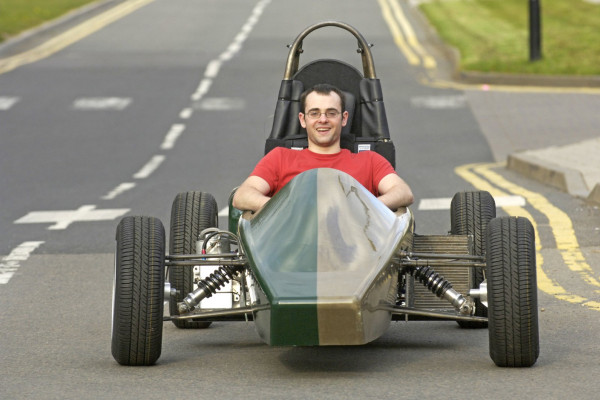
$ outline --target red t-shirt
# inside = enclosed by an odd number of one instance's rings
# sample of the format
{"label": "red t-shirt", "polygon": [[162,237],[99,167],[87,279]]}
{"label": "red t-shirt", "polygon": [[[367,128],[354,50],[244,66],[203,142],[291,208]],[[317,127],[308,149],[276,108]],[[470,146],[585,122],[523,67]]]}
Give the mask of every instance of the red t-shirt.
{"label": "red t-shirt", "polygon": [[305,171],[316,168],[330,168],[342,171],[352,176],[373,194],[378,197],[378,184],[387,175],[395,172],[392,166],[384,157],[373,151],[364,151],[357,153],[353,153],[346,149],[342,149],[338,154],[318,154],[307,149],[301,150],[294,150],[281,147],[277,147],[268,153],[256,166],[251,175],[261,177],[267,181],[271,189],[269,196],[273,196],[291,180],[297,175]]}

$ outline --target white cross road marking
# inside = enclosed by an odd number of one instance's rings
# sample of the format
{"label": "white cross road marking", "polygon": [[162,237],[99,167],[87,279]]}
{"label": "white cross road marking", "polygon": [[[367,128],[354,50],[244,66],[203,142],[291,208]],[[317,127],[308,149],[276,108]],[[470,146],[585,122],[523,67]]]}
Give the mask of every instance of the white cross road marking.
{"label": "white cross road marking", "polygon": [[20,101],[20,98],[16,97],[0,97],[0,110],[8,110],[15,104],[19,101]]}
{"label": "white cross road marking", "polygon": [[111,200],[115,198],[119,195],[130,189],[135,188],[136,184],[132,182],[124,182],[126,183],[122,183],[106,195],[102,197],[102,199],[109,200]]}
{"label": "white cross road marking", "polygon": [[200,105],[200,109],[204,110],[219,111],[236,110],[240,110],[245,108],[245,100],[238,98],[206,98]]}
{"label": "white cross road marking", "polygon": [[126,108],[131,102],[131,98],[107,97],[94,97],[92,98],[81,98],[76,100],[73,104],[73,108],[81,110],[122,110]]}
{"label": "white cross road marking", "polygon": [[34,250],[45,242],[41,241],[29,241],[23,243],[11,251],[11,253],[0,260],[0,284],[7,284],[19,267],[20,267],[21,261],[26,261]]}
{"label": "white cross road marking", "polygon": [[96,209],[96,205],[82,205],[78,210],[58,211],[41,211],[31,212],[14,222],[16,224],[52,223],[55,224],[47,228],[50,230],[65,230],[72,222],[85,221],[92,221],[113,220],[127,213],[131,209]]}
{"label": "white cross road marking", "polygon": [[417,108],[438,109],[455,109],[464,108],[466,104],[466,97],[463,95],[456,95],[454,96],[425,96],[415,97],[411,98],[411,102],[412,106]]}
{"label": "white cross road marking", "polygon": [[[418,210],[428,211],[435,210],[449,210],[451,203],[452,198],[433,198],[431,199],[421,199],[419,203]],[[522,207],[526,205],[525,199],[521,196],[500,196],[494,198],[497,207],[521,206]]]}
{"label": "white cross road marking", "polygon": [[169,131],[166,136],[161,146],[161,149],[168,150],[173,148],[176,141],[186,128],[185,124],[174,124]]}
{"label": "white cross road marking", "polygon": [[135,174],[132,176],[136,179],[144,179],[150,176],[160,165],[164,161],[166,157],[163,155],[156,155],[145,165]]}

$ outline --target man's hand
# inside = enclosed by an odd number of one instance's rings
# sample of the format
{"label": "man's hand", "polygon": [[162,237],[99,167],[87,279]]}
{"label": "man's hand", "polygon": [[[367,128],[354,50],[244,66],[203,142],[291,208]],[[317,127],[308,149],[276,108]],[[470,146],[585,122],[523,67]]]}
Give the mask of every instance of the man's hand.
{"label": "man's hand", "polygon": [[236,191],[232,202],[234,207],[240,210],[249,210],[255,212],[258,210],[271,198],[266,195],[270,192],[270,187],[267,181],[257,176],[249,176]]}
{"label": "man's hand", "polygon": [[379,195],[378,199],[384,203],[389,208],[394,211],[401,207],[405,207],[410,205],[414,202],[414,197],[408,184],[395,173],[392,173],[385,176],[379,183],[378,188]]}

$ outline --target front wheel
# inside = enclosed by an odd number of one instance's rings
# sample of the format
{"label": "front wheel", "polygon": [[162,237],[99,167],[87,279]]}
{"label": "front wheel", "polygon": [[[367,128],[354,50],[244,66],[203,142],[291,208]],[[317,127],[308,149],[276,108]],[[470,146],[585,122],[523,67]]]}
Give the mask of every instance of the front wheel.
{"label": "front wheel", "polygon": [[[451,234],[458,235],[473,235],[473,240],[474,254],[482,256],[486,254],[485,239],[485,235],[488,224],[492,219],[496,217],[496,207],[494,199],[488,191],[476,191],[474,192],[460,192],[455,194],[451,202]],[[483,268],[471,268],[469,287],[477,290],[484,279]],[[488,312],[487,307],[481,303],[480,299],[475,299],[475,316],[488,317]],[[485,328],[489,325],[485,322],[458,321],[459,326],[463,328]]]}
{"label": "front wheel", "polygon": [[[181,254],[197,254],[196,244],[200,233],[205,229],[218,226],[218,209],[216,201],[212,195],[204,192],[193,191],[178,194],[173,202],[171,212],[170,237],[170,254],[174,255]],[[194,272],[190,267],[174,266],[169,269],[169,280],[173,287],[177,289],[177,294],[171,297],[169,307],[171,315],[180,315],[176,304],[182,301],[186,295],[194,290]],[[172,320],[176,327],[187,329],[201,329],[209,327],[211,322],[190,320]]]}
{"label": "front wheel", "polygon": [[488,295],[488,305],[489,343],[490,355],[495,364],[502,367],[529,367],[535,363],[539,355],[539,333],[537,303],[535,232],[531,223],[527,218],[505,217],[491,220],[487,232],[487,244],[486,271]]}
{"label": "front wheel", "polygon": [[124,217],[118,225],[116,235],[117,247],[116,251],[112,314],[112,335],[111,348],[114,359],[121,365],[153,365],[161,355],[164,299],[164,277],[165,233],[162,223],[157,218],[141,217]]}

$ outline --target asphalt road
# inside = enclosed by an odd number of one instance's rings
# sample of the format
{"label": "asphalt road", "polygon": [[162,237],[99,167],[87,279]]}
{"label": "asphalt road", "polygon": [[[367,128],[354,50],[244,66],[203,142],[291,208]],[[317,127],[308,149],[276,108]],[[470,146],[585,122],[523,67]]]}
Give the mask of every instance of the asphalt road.
{"label": "asphalt road", "polygon": [[[248,396],[266,398],[504,398],[595,399],[600,388],[598,363],[600,232],[600,210],[577,199],[531,181],[495,165],[487,170],[515,185],[548,200],[556,209],[549,213],[527,202],[523,208],[534,218],[539,234],[538,260],[548,279],[539,283],[541,355],[534,368],[509,370],[495,367],[488,355],[487,330],[460,330],[455,323],[395,323],[383,337],[364,347],[282,348],[264,346],[251,323],[216,323],[207,331],[184,331],[166,323],[162,357],[154,368],[128,368],[119,366],[110,355],[110,316],[115,228],[121,215],[153,215],[168,225],[171,202],[178,192],[198,189],[212,193],[223,208],[231,190],[245,178],[262,154],[272,117],[289,44],[306,26],[325,19],[338,19],[357,27],[372,44],[377,74],[382,82],[390,127],[397,150],[397,171],[412,187],[417,199],[414,208],[419,233],[446,233],[450,226],[448,210],[420,207],[420,200],[450,198],[456,191],[473,189],[482,183],[458,172],[463,165],[495,162],[494,155],[504,150],[491,147],[474,109],[481,109],[485,93],[473,93],[421,84],[423,67],[409,64],[395,42],[384,15],[385,3],[375,1],[331,2],[154,0],[49,57],[0,75],[0,279],[0,397],[8,399],[83,398],[230,398]],[[355,41],[345,32],[327,29],[306,38],[302,61],[325,57],[339,58],[360,67]],[[572,222],[571,247],[561,247],[566,224],[559,210]],[[501,189],[501,179],[488,175],[484,180]],[[497,211],[501,215],[515,211],[508,208]],[[469,169],[481,178],[483,171]]]}

